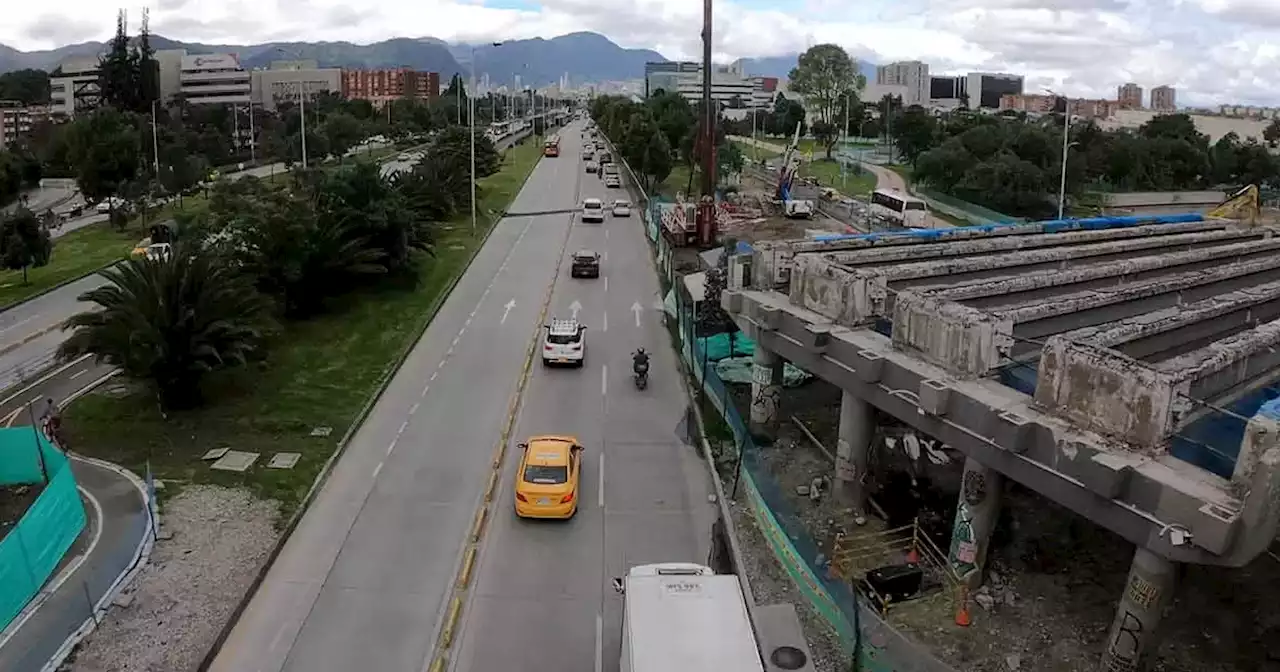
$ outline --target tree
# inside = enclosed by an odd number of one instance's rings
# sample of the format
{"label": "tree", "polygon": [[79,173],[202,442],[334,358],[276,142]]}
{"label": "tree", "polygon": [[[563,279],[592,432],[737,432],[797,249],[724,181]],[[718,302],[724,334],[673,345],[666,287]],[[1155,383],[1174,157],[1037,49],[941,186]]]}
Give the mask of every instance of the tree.
{"label": "tree", "polygon": [[[465,172],[469,173],[469,157],[471,150],[471,135],[468,128],[460,126],[452,126],[438,133],[431,152],[431,158],[450,160],[464,159]],[[478,128],[475,135],[475,157],[477,179],[495,174],[501,166],[501,158],[493,141]]]}
{"label": "tree", "polygon": [[379,262],[388,273],[402,270],[409,265],[411,251],[431,252],[433,242],[428,220],[420,216],[409,207],[409,203],[395,183],[382,175],[380,166],[371,162],[362,162],[350,168],[326,174],[316,187],[316,195],[320,217],[339,225],[350,226],[354,235],[368,241],[369,247],[380,254]]}
{"label": "tree", "polygon": [[839,130],[832,122],[821,120],[811,124],[810,131],[816,141],[824,147],[826,152],[826,159],[832,160],[832,149],[839,135]]}
{"label": "tree", "polygon": [[201,382],[211,372],[242,365],[262,350],[269,305],[234,264],[221,255],[199,253],[190,246],[179,244],[165,260],[131,259],[102,272],[108,283],[81,295],[79,300],[95,304],[99,308],[74,315],[63,326],[74,331],[58,351],[64,360],[88,354],[123,370],[131,378],[151,382],[163,409],[187,409],[202,403]]}
{"label": "tree", "polygon": [[899,153],[906,161],[914,166],[919,156],[933,146],[936,127],[935,119],[922,107],[913,105],[905,110],[901,116],[896,120],[893,130],[894,138]]}
{"label": "tree", "polygon": [[74,170],[77,184],[82,194],[91,201],[99,201],[115,194],[123,185],[137,177],[141,163],[141,142],[137,124],[131,116],[111,108],[103,108],[78,117],[70,124],[68,158]]}
{"label": "tree", "polygon": [[812,47],[799,56],[797,65],[789,74],[790,88],[804,97],[817,109],[820,121],[832,122],[843,98],[848,95],[856,95],[865,81],[857,71],[854,62],[843,48],[834,44],[820,44]]}
{"label": "tree", "polygon": [[42,70],[34,69],[23,69],[0,74],[0,100],[15,100],[25,105],[37,105],[47,103],[50,99],[50,88],[49,75]]}
{"label": "tree", "polygon": [[28,284],[28,268],[45,266],[51,258],[53,244],[48,228],[35,213],[25,207],[19,207],[16,211],[8,215],[0,215],[0,261],[7,270],[23,270],[23,285]]}
{"label": "tree", "polygon": [[340,157],[345,155],[350,149],[358,144],[364,136],[364,130],[360,122],[353,116],[344,112],[337,112],[326,118],[323,125],[323,133],[327,141],[329,150],[335,155]]}
{"label": "tree", "polygon": [[1280,142],[1280,119],[1274,119],[1264,130],[1263,137],[1270,146],[1275,147],[1278,142]]}

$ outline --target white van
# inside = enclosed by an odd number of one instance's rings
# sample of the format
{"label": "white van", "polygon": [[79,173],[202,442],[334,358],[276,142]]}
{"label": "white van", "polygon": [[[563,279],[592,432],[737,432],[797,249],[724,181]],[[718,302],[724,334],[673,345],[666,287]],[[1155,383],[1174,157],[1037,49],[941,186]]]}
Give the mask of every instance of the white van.
{"label": "white van", "polygon": [[603,202],[598,198],[588,198],[584,200],[581,218],[583,222],[603,222],[605,218]]}
{"label": "white van", "polygon": [[709,567],[692,563],[664,563],[632,567],[625,578],[614,578],[614,587],[625,599],[620,672],[705,672],[719,670],[727,672],[765,672],[748,610],[737,575],[716,575]]}

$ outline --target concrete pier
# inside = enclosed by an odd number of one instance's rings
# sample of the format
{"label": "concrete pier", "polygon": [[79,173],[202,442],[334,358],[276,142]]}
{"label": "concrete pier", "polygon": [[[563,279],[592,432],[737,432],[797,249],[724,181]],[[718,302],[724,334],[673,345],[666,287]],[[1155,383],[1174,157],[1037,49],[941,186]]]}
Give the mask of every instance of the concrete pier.
{"label": "concrete pier", "polygon": [[1105,652],[1099,668],[1100,672],[1138,672],[1144,669],[1150,652],[1158,641],[1156,632],[1176,585],[1177,565],[1143,548],[1137,548],[1116,615],[1108,635]]}
{"label": "concrete pier", "polygon": [[749,420],[749,431],[754,435],[767,440],[773,439],[776,435],[780,417],[780,407],[783,389],[784,361],[779,355],[764,348],[756,346],[753,357],[752,380],[752,396]]}
{"label": "concrete pier", "polygon": [[968,457],[965,462],[960,497],[953,528],[953,534],[949,552],[949,562],[956,575],[971,589],[981,585],[985,563],[990,544],[990,538],[995,526],[999,513],[1003,480],[1001,474]]}
{"label": "concrete pier", "polygon": [[858,520],[863,519],[866,498],[865,485],[868,473],[868,461],[875,428],[874,411],[872,405],[849,391],[843,391],[839,419],[836,464],[836,493],[850,503]]}

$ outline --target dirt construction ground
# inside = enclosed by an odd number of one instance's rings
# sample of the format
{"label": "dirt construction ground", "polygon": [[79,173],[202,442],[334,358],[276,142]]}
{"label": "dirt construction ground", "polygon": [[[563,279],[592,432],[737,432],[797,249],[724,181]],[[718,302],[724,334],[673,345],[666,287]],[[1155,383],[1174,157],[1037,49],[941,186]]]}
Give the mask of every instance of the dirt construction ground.
{"label": "dirt construction ground", "polygon": [[[1132,544],[1022,487],[1008,485],[1002,517],[993,540],[986,586],[972,596],[970,628],[954,625],[954,602],[946,592],[890,607],[889,621],[961,672],[1077,672],[1096,669],[1133,552]],[[1188,565],[1161,631],[1162,641],[1149,669],[1153,672],[1258,672],[1280,669],[1280,558],[1268,552],[1241,570]],[[853,523],[853,512],[828,496],[815,501],[799,494],[816,477],[833,474],[831,458],[813,444],[790,418],[797,417],[829,452],[835,447],[839,391],[825,382],[815,380],[785,392],[784,423],[775,447],[763,449],[764,461],[826,553],[838,532],[857,534],[884,528],[885,523],[873,515],[862,528]],[[940,482],[933,489],[918,488],[917,499],[929,514],[921,517],[945,553],[957,489]],[[892,510],[912,483],[900,474],[891,482],[879,472],[875,499]],[[881,472],[898,469],[906,458],[898,459],[881,445],[874,462]],[[733,398],[745,418],[749,407],[749,388],[735,384]],[[934,470],[959,469],[961,455],[951,453],[951,464]]]}

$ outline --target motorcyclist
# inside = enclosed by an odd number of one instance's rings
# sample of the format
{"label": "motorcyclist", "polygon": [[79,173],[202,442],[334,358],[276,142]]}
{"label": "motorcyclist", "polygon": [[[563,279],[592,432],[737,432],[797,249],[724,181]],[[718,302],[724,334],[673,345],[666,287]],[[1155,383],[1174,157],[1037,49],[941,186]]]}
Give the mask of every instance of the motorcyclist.
{"label": "motorcyclist", "polygon": [[633,372],[638,375],[642,375],[647,373],[649,366],[649,355],[644,348],[638,348],[633,354]]}

